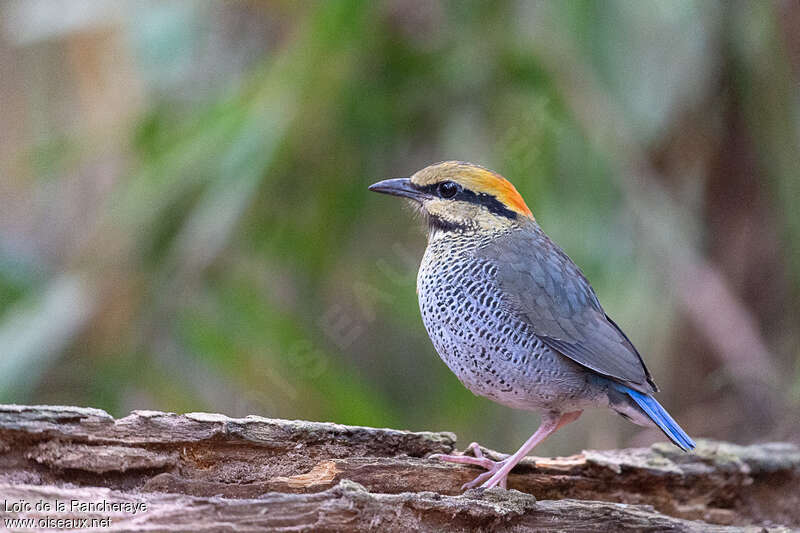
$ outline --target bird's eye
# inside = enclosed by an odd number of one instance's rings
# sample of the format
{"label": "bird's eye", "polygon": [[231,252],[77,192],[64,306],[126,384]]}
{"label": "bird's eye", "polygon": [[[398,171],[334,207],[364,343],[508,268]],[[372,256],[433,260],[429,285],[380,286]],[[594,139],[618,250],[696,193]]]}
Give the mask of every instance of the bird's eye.
{"label": "bird's eye", "polygon": [[438,192],[441,197],[448,199],[454,197],[458,193],[460,189],[460,185],[452,181],[446,181],[438,184]]}

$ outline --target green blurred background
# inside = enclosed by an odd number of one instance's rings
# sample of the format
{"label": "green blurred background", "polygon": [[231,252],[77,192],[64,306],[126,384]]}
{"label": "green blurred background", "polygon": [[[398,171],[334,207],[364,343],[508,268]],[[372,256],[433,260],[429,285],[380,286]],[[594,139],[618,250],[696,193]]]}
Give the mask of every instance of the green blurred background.
{"label": "green blurred background", "polygon": [[[91,405],[121,416],[133,409],[206,411],[457,432],[461,438],[511,452],[537,427],[537,416],[495,405],[466,391],[437,357],[421,325],[414,286],[425,237],[420,223],[397,201],[367,192],[367,184],[447,159],[465,159],[497,170],[515,183],[544,228],[584,270],[610,314],[637,344],[663,391],[658,397],[692,435],[746,442],[775,439],[800,440],[800,93],[800,3],[793,1],[442,1],[402,0],[305,2],[75,1],[56,6],[45,0],[4,1],[0,12],[0,402]],[[569,454],[586,447],[642,446],[663,437],[598,411],[545,442],[537,454]]]}

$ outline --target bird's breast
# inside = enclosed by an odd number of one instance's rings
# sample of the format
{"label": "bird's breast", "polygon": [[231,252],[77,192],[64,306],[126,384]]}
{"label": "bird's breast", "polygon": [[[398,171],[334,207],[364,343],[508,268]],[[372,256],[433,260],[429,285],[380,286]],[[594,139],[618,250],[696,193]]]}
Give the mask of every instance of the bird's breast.
{"label": "bird's breast", "polygon": [[535,334],[528,322],[508,307],[507,298],[497,280],[497,265],[476,256],[474,247],[431,241],[423,258],[418,275],[417,290],[423,323],[438,354],[468,389],[475,393],[513,407],[530,409],[547,408],[550,403],[560,401],[586,386],[584,372],[573,363],[547,347]]}

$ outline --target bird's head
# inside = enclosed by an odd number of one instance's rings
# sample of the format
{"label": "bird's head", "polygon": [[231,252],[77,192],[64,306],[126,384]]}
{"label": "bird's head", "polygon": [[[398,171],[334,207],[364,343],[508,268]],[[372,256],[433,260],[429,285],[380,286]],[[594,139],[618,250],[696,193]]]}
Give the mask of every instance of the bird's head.
{"label": "bird's head", "polygon": [[514,225],[525,219],[533,220],[533,215],[513,185],[500,175],[480,166],[465,162],[448,161],[435,164],[418,171],[409,178],[394,178],[381,181],[370,186],[369,190],[407,198],[413,201],[427,218],[431,231],[468,231],[497,230]]}

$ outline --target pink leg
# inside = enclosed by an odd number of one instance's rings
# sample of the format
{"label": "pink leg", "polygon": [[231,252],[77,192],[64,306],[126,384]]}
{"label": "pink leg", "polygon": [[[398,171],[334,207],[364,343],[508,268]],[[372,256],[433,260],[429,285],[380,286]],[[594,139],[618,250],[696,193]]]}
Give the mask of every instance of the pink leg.
{"label": "pink leg", "polygon": [[536,446],[560,428],[565,425],[576,420],[582,412],[576,411],[559,415],[545,412],[540,426],[537,430],[523,445],[516,453],[502,461],[493,461],[484,457],[476,443],[472,443],[466,451],[473,451],[475,457],[460,455],[438,455],[434,457],[450,462],[473,464],[487,469],[487,471],[478,476],[473,481],[463,484],[462,489],[473,488],[482,482],[481,488],[490,488],[499,485],[505,489],[509,472]]}
{"label": "pink leg", "polygon": [[578,419],[583,411],[576,411],[563,414],[559,416],[544,414],[542,423],[535,433],[529,438],[517,452],[502,462],[502,466],[485,482],[480,486],[483,488],[490,488],[499,485],[505,487],[508,475],[513,468],[523,458],[536,446],[563,426]]}

